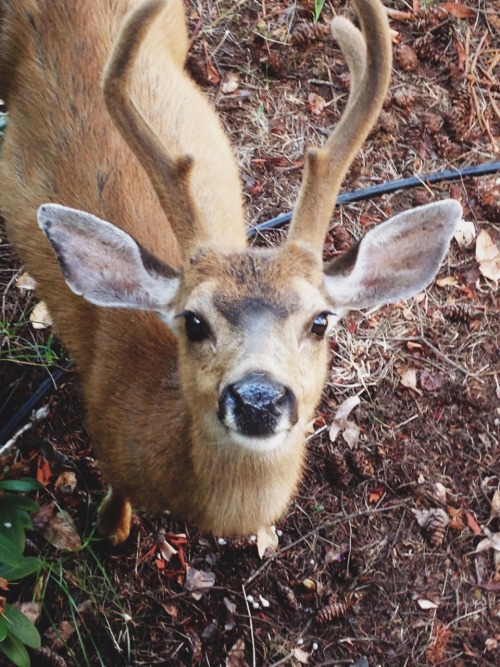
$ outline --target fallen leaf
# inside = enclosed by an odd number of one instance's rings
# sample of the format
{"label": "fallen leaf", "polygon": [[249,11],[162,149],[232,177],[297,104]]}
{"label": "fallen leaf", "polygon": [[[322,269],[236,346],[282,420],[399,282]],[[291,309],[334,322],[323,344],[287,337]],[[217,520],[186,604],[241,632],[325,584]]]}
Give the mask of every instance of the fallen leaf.
{"label": "fallen leaf", "polygon": [[442,376],[438,374],[432,374],[424,370],[420,374],[420,385],[423,390],[430,392],[435,391],[439,389],[443,386],[444,380]]}
{"label": "fallen leaf", "polygon": [[454,237],[460,247],[465,248],[469,248],[473,243],[477,233],[474,223],[470,221],[461,220],[458,224],[455,232]]}
{"label": "fallen leaf", "polygon": [[175,548],[171,546],[167,540],[163,540],[159,545],[159,549],[163,558],[165,562],[170,562],[173,556],[179,552]]}
{"label": "fallen leaf", "polygon": [[308,664],[309,660],[310,654],[303,649],[299,647],[297,647],[292,650],[292,654],[293,656],[299,663],[304,664]]}
{"label": "fallen leaf", "polygon": [[494,551],[500,552],[500,533],[492,533],[479,542],[476,548],[476,554],[486,550],[491,549],[496,550]]}
{"label": "fallen leaf", "polygon": [[500,249],[487,230],[482,229],[477,237],[476,246],[476,259],[479,264],[479,270],[483,276],[496,282],[500,279]]}
{"label": "fallen leaf", "polygon": [[238,89],[240,82],[240,78],[238,73],[233,71],[229,71],[224,74],[220,87],[221,92],[225,94],[229,94],[234,92]]}
{"label": "fallen leaf", "polygon": [[269,557],[275,553],[277,549],[279,540],[274,526],[263,526],[257,530],[257,548],[260,558]]}
{"label": "fallen leaf", "polygon": [[441,287],[454,286],[458,284],[458,279],[454,276],[446,276],[444,277],[436,280],[435,282],[438,287]]}
{"label": "fallen leaf", "polygon": [[32,325],[34,329],[44,329],[50,327],[53,323],[52,318],[44,301],[39,301],[35,306],[30,314],[29,318]]}
{"label": "fallen leaf", "polygon": [[31,291],[36,289],[37,285],[36,280],[27,272],[23,272],[19,277],[16,284],[17,288],[27,291]]}
{"label": "fallen leaf", "polygon": [[211,61],[208,52],[208,46],[206,42],[203,43],[205,54],[205,72],[206,78],[209,83],[213,85],[219,84],[221,78]]}
{"label": "fallen leaf", "polygon": [[326,100],[321,96],[311,92],[308,96],[308,102],[309,108],[313,114],[317,115],[321,115],[326,105]]}
{"label": "fallen leaf", "polygon": [[49,482],[51,475],[51,469],[48,460],[41,456],[38,456],[37,466],[36,471],[36,478],[39,483],[46,487]]}
{"label": "fallen leaf", "polygon": [[64,495],[71,495],[76,488],[77,484],[77,479],[75,473],[71,471],[66,471],[61,473],[54,484],[55,491],[59,492]]}
{"label": "fallen leaf", "polygon": [[46,540],[56,548],[71,551],[76,551],[82,547],[82,543],[80,538],[69,515],[61,511],[57,513],[52,505],[44,505],[33,517],[33,525],[43,536]]}
{"label": "fallen leaf", "polygon": [[68,621],[62,621],[57,628],[51,627],[43,633],[49,642],[52,649],[61,649],[67,642],[67,641],[75,631],[75,627],[74,624]]}
{"label": "fallen leaf", "polygon": [[228,653],[225,663],[225,667],[248,667],[248,664],[245,659],[245,643],[243,638],[239,638],[236,642],[231,648]]}
{"label": "fallen leaf", "polygon": [[24,602],[22,603],[15,603],[14,606],[16,606],[32,623],[36,623],[41,613],[41,602]]}
{"label": "fallen leaf", "polygon": [[497,489],[494,494],[491,503],[491,514],[490,518],[492,519],[496,518],[500,518],[500,489]]}
{"label": "fallen leaf", "polygon": [[417,389],[417,375],[418,371],[414,368],[406,368],[404,369],[398,370],[401,380],[401,384],[406,387],[412,389]]}
{"label": "fallen leaf", "polygon": [[385,494],[385,487],[382,485],[379,486],[374,488],[370,493],[368,497],[368,500],[369,504],[376,504],[382,499]]}
{"label": "fallen leaf", "polygon": [[467,524],[472,531],[475,535],[480,535],[484,534],[482,529],[477,522],[475,518],[471,513],[472,512],[466,512],[466,516]]}
{"label": "fallen leaf", "polygon": [[[353,409],[360,404],[360,400],[359,396],[351,396],[342,402],[338,408],[329,431],[329,435],[331,442],[335,441],[340,431],[344,430],[348,424],[347,418]],[[353,425],[353,422],[349,423]]]}
{"label": "fallen leaf", "polygon": [[435,602],[428,599],[419,599],[418,598],[417,603],[423,610],[435,609],[439,607],[439,604]]}
{"label": "fallen leaf", "polygon": [[457,18],[461,19],[474,18],[476,15],[476,11],[473,9],[461,3],[445,2],[447,3],[440,3],[440,7],[448,12]]}
{"label": "fallen leaf", "polygon": [[191,567],[187,571],[185,584],[184,585],[185,590],[190,592],[195,600],[201,599],[202,595],[215,585],[215,574],[212,572],[201,571]]}

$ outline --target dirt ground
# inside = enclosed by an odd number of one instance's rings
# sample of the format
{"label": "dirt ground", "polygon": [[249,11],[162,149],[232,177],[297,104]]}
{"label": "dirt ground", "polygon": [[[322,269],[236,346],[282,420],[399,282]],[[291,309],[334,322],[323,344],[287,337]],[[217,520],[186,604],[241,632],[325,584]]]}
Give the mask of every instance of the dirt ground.
{"label": "dirt ground", "polygon": [[[416,299],[348,317],[332,338],[330,374],[308,438],[307,468],[299,493],[278,525],[279,545],[274,555],[260,559],[254,538],[226,541],[207,536],[169,517],[135,513],[131,539],[117,552],[91,536],[103,485],[89,442],[76,374],[69,370],[41,403],[50,405],[50,414],[19,440],[16,448],[0,459],[4,476],[37,473],[47,486],[37,497],[47,513],[55,505],[70,514],[86,546],[75,552],[54,548],[35,531],[27,548],[46,562],[40,581],[27,580],[10,592],[16,599],[41,603],[38,625],[45,649],[33,658],[33,665],[176,666],[378,665],[399,667],[414,665],[500,665],[500,447],[500,330],[498,286],[477,258],[477,237],[464,246],[454,241],[435,284]],[[306,145],[321,143],[338,120],[348,96],[349,79],[343,57],[328,33],[327,22],[338,12],[354,16],[343,0],[326,1],[317,22],[313,22],[314,1],[239,0],[188,0],[188,18],[193,41],[187,68],[215,103],[232,138],[242,170],[250,225],[291,209],[298,189]],[[498,3],[479,0],[454,3],[387,1],[394,42],[394,74],[381,118],[347,176],[343,189],[347,191],[404,177],[497,160],[500,143],[500,27]],[[0,347],[0,424],[5,423],[48,375],[47,359],[60,366],[65,358],[46,331],[35,332],[26,320],[37,298],[15,287],[20,268],[2,232],[0,247],[1,330]],[[325,248],[327,259],[348,247],[366,228],[407,207],[451,196],[462,203],[465,218],[495,249],[500,243],[500,178],[499,174],[409,190],[337,208]],[[331,428],[340,405],[355,395],[360,399],[348,417],[350,428],[335,435]],[[257,243],[278,243],[284,232],[260,234]],[[168,562],[164,557],[167,542],[178,551]]]}

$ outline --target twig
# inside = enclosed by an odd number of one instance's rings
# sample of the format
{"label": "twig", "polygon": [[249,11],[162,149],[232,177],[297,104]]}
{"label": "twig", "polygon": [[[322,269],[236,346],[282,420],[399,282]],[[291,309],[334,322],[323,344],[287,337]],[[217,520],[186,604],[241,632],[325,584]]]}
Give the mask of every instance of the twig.
{"label": "twig", "polygon": [[245,584],[242,584],[242,589],[245,602],[247,609],[249,621],[251,639],[252,643],[252,667],[256,667],[256,653],[255,640],[253,628],[253,624],[250,607],[248,602]]}

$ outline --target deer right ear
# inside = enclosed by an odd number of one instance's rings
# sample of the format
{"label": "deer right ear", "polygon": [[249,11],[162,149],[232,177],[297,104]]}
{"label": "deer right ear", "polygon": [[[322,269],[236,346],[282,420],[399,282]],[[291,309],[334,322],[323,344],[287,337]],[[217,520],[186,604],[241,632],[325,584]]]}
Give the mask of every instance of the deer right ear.
{"label": "deer right ear", "polygon": [[409,298],[426,287],[436,276],[462,213],[461,205],[456,200],[444,200],[406,211],[374,227],[350,251],[331,262],[325,269],[325,287],[334,308],[340,315],[349,310],[370,307]]}
{"label": "deer right ear", "polygon": [[45,204],[38,209],[38,223],[54,248],[66,281],[71,290],[96,306],[130,308],[160,312],[167,323],[173,318],[172,303],[180,282],[179,273],[147,252],[130,236],[115,226],[88,213],[54,204]]}

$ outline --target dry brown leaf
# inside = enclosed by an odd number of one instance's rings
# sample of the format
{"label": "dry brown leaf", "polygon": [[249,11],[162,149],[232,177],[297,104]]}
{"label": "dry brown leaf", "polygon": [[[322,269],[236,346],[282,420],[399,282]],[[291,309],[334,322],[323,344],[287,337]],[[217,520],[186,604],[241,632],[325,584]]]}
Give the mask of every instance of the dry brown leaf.
{"label": "dry brown leaf", "polygon": [[16,284],[17,288],[22,290],[29,291],[35,290],[37,286],[36,280],[27,272],[23,272],[19,277]]}
{"label": "dry brown leaf", "polygon": [[53,322],[52,318],[44,301],[39,301],[35,306],[30,314],[29,318],[32,325],[34,329],[44,329],[52,326]]}
{"label": "dry brown leaf", "polygon": [[445,276],[445,277],[435,280],[436,284],[438,287],[442,287],[453,286],[458,284],[458,281],[456,276]]}
{"label": "dry brown leaf", "polygon": [[425,370],[420,373],[420,386],[426,391],[430,392],[435,391],[439,389],[443,386],[444,380],[442,376],[438,374],[432,374]]}
{"label": "dry brown leaf", "polygon": [[239,87],[240,82],[240,78],[238,73],[233,71],[229,71],[224,74],[220,87],[221,92],[225,94],[229,94],[235,92]]}
{"label": "dry brown leaf", "polygon": [[348,424],[353,424],[353,422],[348,422],[347,418],[352,410],[358,405],[360,404],[359,396],[351,396],[341,403],[337,410],[332,424],[329,431],[329,435],[331,442],[335,441],[339,433],[346,428]]}
{"label": "dry brown leaf", "polygon": [[184,588],[190,592],[195,600],[201,599],[202,595],[215,585],[215,573],[202,571],[189,567],[187,571],[186,580],[184,586]]}
{"label": "dry brown leaf", "polygon": [[14,606],[16,606],[32,623],[36,623],[41,613],[41,602],[23,602],[21,603],[15,603]]}
{"label": "dry brown leaf", "polygon": [[257,530],[257,548],[260,558],[269,557],[275,553],[277,549],[279,540],[274,526],[263,526]]}
{"label": "dry brown leaf", "polygon": [[326,100],[321,96],[311,92],[308,96],[308,102],[309,108],[313,114],[317,115],[321,115],[326,105]]}
{"label": "dry brown leaf", "polygon": [[461,248],[467,248],[471,247],[475,239],[477,234],[476,229],[474,223],[470,221],[460,220],[458,224],[455,232],[454,237],[456,241]]}
{"label": "dry brown leaf", "polygon": [[299,647],[295,647],[292,651],[293,656],[299,663],[304,664],[308,664],[309,660],[310,654],[303,649]]}
{"label": "dry brown leaf", "polygon": [[53,506],[48,505],[43,507],[33,518],[34,526],[43,536],[46,540],[56,548],[71,551],[76,551],[82,547],[81,539],[76,530],[72,520],[69,515],[63,512],[55,512]]}
{"label": "dry brown leaf", "polygon": [[444,9],[457,18],[461,19],[474,18],[476,15],[476,11],[473,9],[461,3],[445,2],[447,3],[440,3],[440,8]]}
{"label": "dry brown leaf", "polygon": [[167,540],[163,540],[159,545],[159,549],[163,557],[166,562],[170,562],[171,558],[179,552],[172,546],[171,546]]}
{"label": "dry brown leaf", "polygon": [[231,648],[228,653],[225,663],[225,667],[248,667],[248,664],[245,659],[245,643],[243,638],[239,638],[236,642]]}
{"label": "dry brown leaf", "polygon": [[500,518],[500,489],[497,489],[494,494],[491,503],[491,519],[498,518]]}
{"label": "dry brown leaf", "polygon": [[479,269],[483,276],[496,282],[500,281],[500,249],[487,230],[482,229],[477,237],[476,246],[476,259],[479,264]]}
{"label": "dry brown leaf", "polygon": [[414,368],[406,368],[398,370],[401,380],[401,384],[407,388],[416,389],[417,387],[417,375],[418,371]]}
{"label": "dry brown leaf", "polygon": [[62,621],[57,629],[54,627],[50,627],[44,634],[48,641],[52,649],[59,649],[63,647],[71,636],[75,631],[75,627],[74,624],[68,621]]}
{"label": "dry brown leaf", "polygon": [[476,548],[476,554],[486,550],[491,549],[495,551],[500,552],[500,533],[490,533],[488,536],[479,542]]}
{"label": "dry brown leaf", "polygon": [[427,610],[431,609],[435,609],[439,607],[439,603],[436,602],[428,599],[423,598],[425,599],[418,599],[417,602],[421,609]]}
{"label": "dry brown leaf", "polygon": [[77,479],[75,473],[71,471],[66,471],[61,473],[55,482],[54,487],[55,491],[62,493],[64,495],[71,495],[76,488],[77,484]]}

